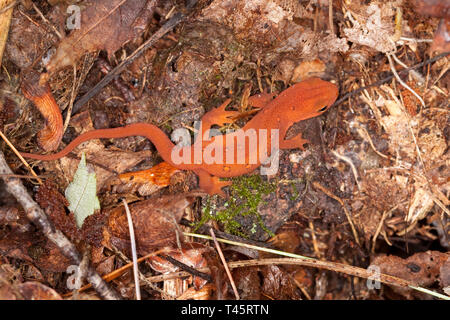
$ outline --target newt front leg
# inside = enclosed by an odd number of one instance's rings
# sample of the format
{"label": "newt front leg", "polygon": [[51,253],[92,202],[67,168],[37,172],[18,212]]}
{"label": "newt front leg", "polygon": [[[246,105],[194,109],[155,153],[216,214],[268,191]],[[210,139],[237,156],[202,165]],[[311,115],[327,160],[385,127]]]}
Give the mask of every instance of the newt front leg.
{"label": "newt front leg", "polygon": [[207,171],[200,169],[194,170],[194,171],[197,175],[199,178],[199,187],[210,195],[217,194],[225,198],[225,194],[222,188],[228,186],[232,184],[232,181],[221,181],[219,177],[214,176],[210,175]]}

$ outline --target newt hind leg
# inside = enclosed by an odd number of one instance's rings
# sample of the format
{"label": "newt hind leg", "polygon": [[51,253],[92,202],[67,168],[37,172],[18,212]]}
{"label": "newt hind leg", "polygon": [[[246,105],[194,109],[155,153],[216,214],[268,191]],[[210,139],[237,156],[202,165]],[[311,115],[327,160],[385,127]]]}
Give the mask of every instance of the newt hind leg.
{"label": "newt hind leg", "polygon": [[210,175],[209,173],[204,170],[201,169],[193,171],[198,175],[199,179],[199,187],[206,192],[211,195],[217,194],[223,197],[225,197],[226,196],[222,188],[228,186],[232,184],[232,181],[221,181],[218,177]]}

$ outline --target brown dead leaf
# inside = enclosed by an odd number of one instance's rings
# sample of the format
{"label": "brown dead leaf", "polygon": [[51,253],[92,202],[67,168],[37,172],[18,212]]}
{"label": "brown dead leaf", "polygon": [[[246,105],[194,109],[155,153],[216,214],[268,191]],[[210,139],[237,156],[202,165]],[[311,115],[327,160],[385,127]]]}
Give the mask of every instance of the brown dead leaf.
{"label": "brown dead leaf", "polygon": [[262,268],[263,282],[262,291],[267,295],[275,299],[280,300],[295,300],[300,298],[296,286],[291,279],[291,277],[279,266],[272,265],[270,266],[266,266]]}
{"label": "brown dead leaf", "polygon": [[[192,204],[193,198],[185,195],[178,195],[176,196],[165,196],[158,198],[154,198],[131,204],[130,209],[133,222],[138,252],[143,255],[147,254],[155,250],[168,246],[177,246],[177,237],[182,236],[178,230],[178,223],[184,213],[185,208]],[[120,206],[112,210],[108,215],[108,221],[106,227],[106,236],[105,238],[106,244],[111,244],[123,251],[130,252],[129,229],[124,207]]]}
{"label": "brown dead leaf", "polygon": [[443,288],[444,292],[446,292],[447,295],[450,295],[450,256],[445,263],[444,263],[440,269],[440,283]]}
{"label": "brown dead leaf", "polygon": [[309,61],[305,61],[299,64],[293,71],[293,73],[291,81],[294,83],[302,81],[308,78],[314,77],[318,77],[322,76],[326,68],[325,63],[318,59],[314,59],[316,60]]}
{"label": "brown dead leaf", "polygon": [[235,282],[241,299],[246,300],[259,300],[262,298],[261,293],[261,288],[260,279],[258,275],[258,268],[254,267],[249,267],[247,268],[237,268],[233,270],[233,279]]}
{"label": "brown dead leaf", "polygon": [[[417,253],[405,259],[391,255],[390,256],[382,255],[377,256],[372,259],[371,266],[375,266],[380,268],[380,272],[394,276],[414,283],[418,286],[426,287],[434,284],[439,278],[441,273],[441,269],[448,260],[450,256],[449,253],[444,253],[436,251],[427,251],[423,252]],[[393,288],[394,290],[410,298],[412,293],[409,289],[399,288]]]}
{"label": "brown dead leaf", "polygon": [[17,287],[19,291],[25,300],[62,300],[62,297],[54,290],[38,282],[29,281],[19,285]]}
{"label": "brown dead leaf", "polygon": [[95,1],[83,1],[84,8],[81,12],[81,28],[75,30],[67,37],[61,41],[54,55],[46,67],[49,73],[53,73],[76,62],[84,53],[100,50],[106,50],[109,57],[125,43],[135,38],[144,31],[148,21],[151,17],[157,1],[155,0],[144,1],[140,0],[99,0]]}
{"label": "brown dead leaf", "polygon": [[79,239],[78,234],[78,230],[76,226],[73,212],[67,215],[65,209],[69,204],[65,197],[59,192],[55,183],[49,179],[44,182],[44,184],[40,186],[36,194],[36,200],[40,206],[51,220],[57,229],[61,230],[64,233],[72,240]]}
{"label": "brown dead leaf", "polygon": [[[210,250],[210,248],[202,244],[196,243],[183,243],[181,249],[179,248],[173,249],[164,253],[164,256],[168,256],[192,268],[197,269],[202,268],[207,266],[207,260],[203,256],[204,253]],[[163,273],[175,272],[181,269],[162,257],[156,256],[152,256],[147,260],[151,267],[156,271],[165,274]],[[203,287],[207,282],[206,280],[201,278],[197,276],[194,276],[193,279],[194,286],[197,290]]]}

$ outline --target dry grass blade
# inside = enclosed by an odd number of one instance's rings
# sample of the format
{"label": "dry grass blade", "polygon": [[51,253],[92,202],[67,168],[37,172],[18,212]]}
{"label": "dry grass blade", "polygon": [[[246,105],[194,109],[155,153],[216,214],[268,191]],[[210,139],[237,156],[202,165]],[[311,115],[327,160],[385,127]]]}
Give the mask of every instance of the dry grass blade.
{"label": "dry grass blade", "polygon": [[[289,258],[260,259],[254,260],[248,260],[229,263],[230,268],[252,266],[256,265],[287,264],[293,264],[324,269],[347,274],[362,278],[373,279],[374,273],[369,270],[340,263],[323,261],[308,257],[295,254],[289,252],[285,252],[273,249],[260,247],[219,238],[217,238],[217,241],[233,245],[241,246],[261,251],[289,257]],[[423,292],[444,300],[450,300],[450,297],[441,294],[428,289],[418,287],[406,280],[393,276],[381,273],[377,274],[377,280],[385,284],[407,288],[409,288]],[[184,235],[204,239],[212,240],[212,237],[204,235],[184,232]]]}
{"label": "dry grass blade", "polygon": [[238,292],[234,281],[224,256],[219,244],[216,239],[213,229],[211,227],[210,232],[216,248],[219,254],[221,260],[224,266],[226,272],[231,284],[236,300],[240,300],[239,294]]}
{"label": "dry grass blade", "polygon": [[127,203],[125,199],[121,199],[124,205],[128,223],[130,236],[131,248],[132,255],[133,269],[134,278],[135,284],[136,296],[136,300],[141,300],[141,295],[139,283],[139,273],[137,260],[136,241],[134,232],[133,223],[130,210]]}

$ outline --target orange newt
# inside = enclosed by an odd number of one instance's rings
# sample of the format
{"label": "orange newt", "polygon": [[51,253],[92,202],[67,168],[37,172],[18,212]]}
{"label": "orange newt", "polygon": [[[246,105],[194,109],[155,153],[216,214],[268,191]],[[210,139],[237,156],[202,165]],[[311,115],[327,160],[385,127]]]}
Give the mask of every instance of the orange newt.
{"label": "orange newt", "polygon": [[65,156],[80,144],[88,140],[100,138],[121,138],[131,136],[146,136],[155,146],[163,160],[176,168],[183,170],[192,170],[198,175],[200,188],[212,195],[217,194],[224,195],[222,188],[231,184],[231,181],[222,181],[218,178],[238,176],[252,172],[262,164],[266,164],[274,154],[275,148],[284,149],[303,149],[303,145],[308,142],[300,134],[286,141],[285,136],[292,123],[318,116],[327,110],[334,102],[338,95],[338,89],[334,84],[317,78],[312,78],[298,83],[283,91],[273,100],[273,95],[265,93],[250,97],[249,104],[261,110],[241,129],[224,135],[209,136],[211,127],[216,124],[220,126],[233,122],[232,118],[236,117],[239,113],[235,111],[224,110],[231,100],[226,100],[221,106],[206,113],[201,120],[201,128],[193,145],[184,146],[174,145],[167,135],[156,126],[145,123],[138,123],[116,128],[92,130],[79,136],[58,153],[46,155],[20,153],[25,157],[42,160],[54,160]]}

